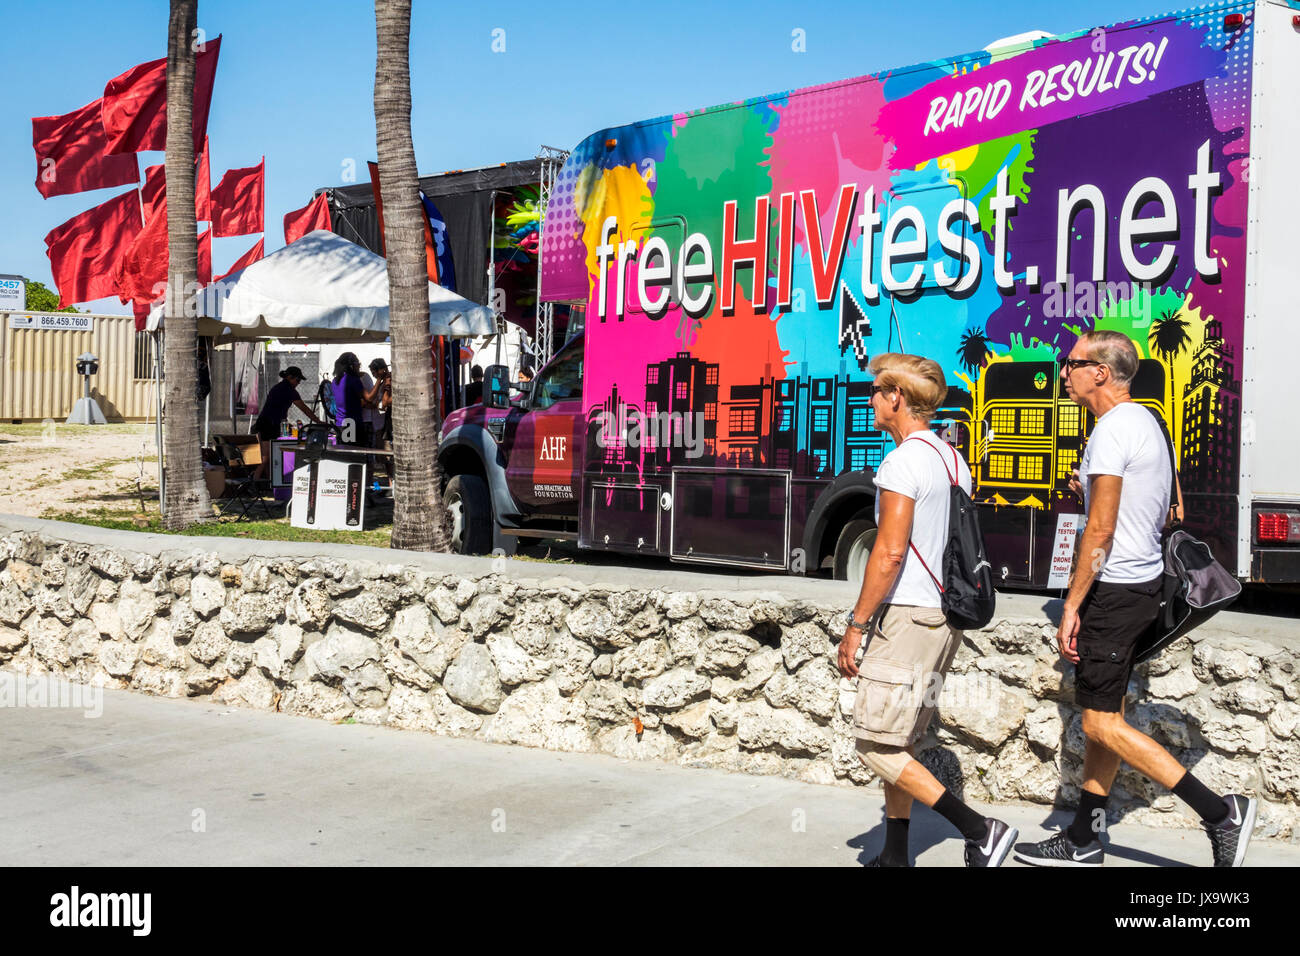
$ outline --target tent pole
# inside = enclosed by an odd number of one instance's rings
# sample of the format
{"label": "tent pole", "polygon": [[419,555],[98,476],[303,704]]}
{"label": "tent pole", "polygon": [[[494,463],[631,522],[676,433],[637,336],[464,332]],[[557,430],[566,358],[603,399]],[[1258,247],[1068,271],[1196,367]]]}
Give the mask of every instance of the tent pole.
{"label": "tent pole", "polygon": [[209,371],[209,385],[207,394],[204,397],[204,414],[203,445],[207,446],[209,439],[210,417],[211,389],[211,372],[214,355],[211,348],[206,343],[201,346],[205,351],[205,363]]}
{"label": "tent pole", "polygon": [[162,388],[162,364],[163,332],[158,332],[154,334],[155,356],[155,377],[156,387],[155,391],[156,405],[156,442],[158,459],[159,489],[158,487],[160,515],[165,515],[165,483],[164,450],[162,417],[163,411]]}
{"label": "tent pole", "polygon": [[[489,236],[488,294],[486,303],[492,311],[494,328],[498,332],[502,331],[502,319],[497,314],[495,308],[495,208],[497,191],[493,190],[490,197],[488,230]],[[495,360],[494,364],[501,364],[501,343],[498,337]]]}

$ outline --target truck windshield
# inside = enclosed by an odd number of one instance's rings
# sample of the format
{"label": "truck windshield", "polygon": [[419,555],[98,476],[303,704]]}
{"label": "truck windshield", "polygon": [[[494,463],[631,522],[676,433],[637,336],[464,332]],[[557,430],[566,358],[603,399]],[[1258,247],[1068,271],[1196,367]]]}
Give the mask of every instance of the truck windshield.
{"label": "truck windshield", "polygon": [[560,401],[577,400],[582,397],[582,375],[584,352],[583,348],[578,347],[542,371],[533,387],[531,407],[535,409],[547,408]]}

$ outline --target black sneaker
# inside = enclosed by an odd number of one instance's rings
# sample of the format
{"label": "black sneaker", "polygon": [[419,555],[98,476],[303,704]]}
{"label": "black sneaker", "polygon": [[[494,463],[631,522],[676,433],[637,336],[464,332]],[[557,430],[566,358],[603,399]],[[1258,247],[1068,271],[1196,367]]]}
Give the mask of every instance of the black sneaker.
{"label": "black sneaker", "polygon": [[877,855],[866,863],[864,867],[873,868],[883,868],[906,867],[911,867],[911,863],[905,864],[888,864],[881,862],[881,856]]}
{"label": "black sneaker", "polygon": [[1051,837],[1041,842],[1018,844],[1015,848],[1015,856],[1017,860],[1031,865],[1055,867],[1101,867],[1104,862],[1104,851],[1101,841],[1095,837],[1085,845],[1076,845],[1070,838],[1067,830],[1063,829]]}
{"label": "black sneaker", "polygon": [[986,818],[988,829],[985,838],[980,841],[967,840],[965,848],[965,866],[970,867],[999,867],[1005,859],[1018,835],[1018,830],[992,818]]}
{"label": "black sneaker", "polygon": [[1203,823],[1211,842],[1213,850],[1213,866],[1218,867],[1241,867],[1255,826],[1257,806],[1256,800],[1239,794],[1229,794],[1223,798],[1229,809],[1228,818],[1217,824]]}

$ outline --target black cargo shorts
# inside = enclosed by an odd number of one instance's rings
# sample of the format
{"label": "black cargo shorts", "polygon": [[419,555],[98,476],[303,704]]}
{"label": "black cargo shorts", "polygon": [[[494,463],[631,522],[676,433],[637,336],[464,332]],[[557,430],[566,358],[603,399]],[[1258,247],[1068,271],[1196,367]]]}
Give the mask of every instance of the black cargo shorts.
{"label": "black cargo shorts", "polygon": [[1096,582],[1080,608],[1081,623],[1077,634],[1076,649],[1079,659],[1076,669],[1076,701],[1082,707],[1098,711],[1121,712],[1131,673],[1137,640],[1156,619],[1159,613],[1162,575],[1150,581],[1134,584]]}

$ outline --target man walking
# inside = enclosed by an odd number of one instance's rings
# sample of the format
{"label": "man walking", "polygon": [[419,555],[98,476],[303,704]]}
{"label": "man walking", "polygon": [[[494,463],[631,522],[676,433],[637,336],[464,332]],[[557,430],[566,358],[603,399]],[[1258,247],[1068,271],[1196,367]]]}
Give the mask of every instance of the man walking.
{"label": "man walking", "polygon": [[1166,438],[1154,415],[1131,399],[1128,388],[1138,369],[1138,356],[1132,341],[1120,332],[1090,331],[1080,337],[1060,370],[1069,397],[1097,417],[1072,488],[1083,493],[1086,517],[1057,636],[1060,653],[1076,666],[1076,694],[1086,738],[1081,799],[1072,825],[1043,842],[1017,844],[1014,855],[1023,862],[1048,866],[1101,866],[1105,853],[1098,834],[1104,827],[1107,796],[1122,761],[1173,792],[1201,817],[1211,842],[1215,867],[1241,866],[1255,824],[1256,800],[1239,794],[1217,795],[1178,763],[1161,745],[1126,722],[1122,713],[1137,640],[1158,616],[1163,567],[1161,536],[1166,521],[1172,480]]}
{"label": "man walking", "polygon": [[[875,475],[877,536],[866,565],[858,601],[849,612],[837,659],[842,677],[858,679],[853,720],[858,758],[884,782],[886,818],[885,846],[868,867],[909,867],[908,838],[912,801],[919,800],[949,821],[966,841],[964,857],[968,867],[998,867],[1009,853],[1019,832],[1002,821],[983,816],[940,783],[914,756],[913,749],[933,719],[941,686],[963,639],[963,633],[948,624],[942,609],[940,583],[930,569],[940,568],[949,530],[950,485],[957,484],[969,493],[972,481],[967,463],[928,426],[948,390],[942,369],[935,361],[914,355],[887,353],[873,357],[869,367],[875,377],[870,392],[877,427],[890,434],[897,446],[883,460]],[[860,666],[854,661],[865,636],[868,642]]]}

